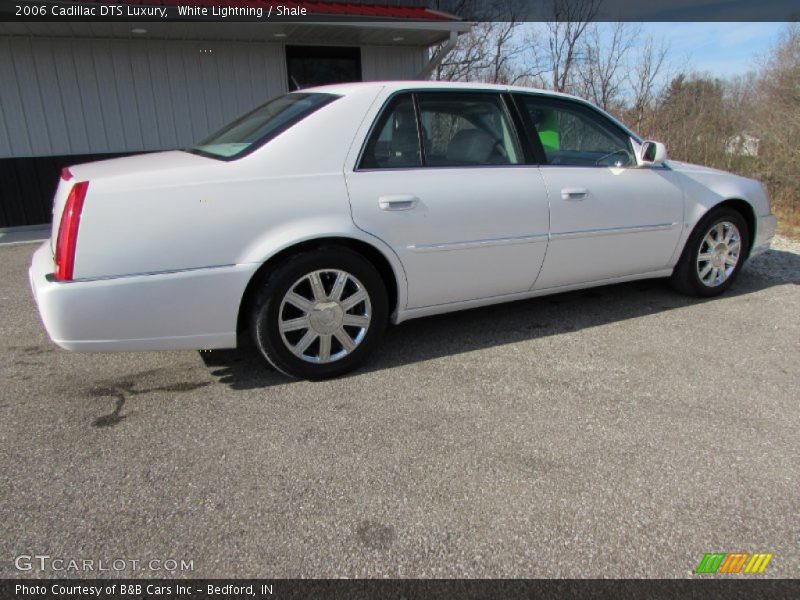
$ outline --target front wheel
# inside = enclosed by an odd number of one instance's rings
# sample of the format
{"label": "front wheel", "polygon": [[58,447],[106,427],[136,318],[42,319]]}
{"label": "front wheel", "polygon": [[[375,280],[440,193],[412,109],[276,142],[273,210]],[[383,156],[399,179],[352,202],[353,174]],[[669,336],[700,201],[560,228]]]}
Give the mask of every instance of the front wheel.
{"label": "front wheel", "polygon": [[744,263],[749,245],[750,233],[746,223],[738,211],[725,207],[713,209],[700,221],[690,236],[685,248],[671,278],[672,286],[685,293],[702,297],[709,297],[721,294],[730,286],[738,275]]}
{"label": "front wheel", "polygon": [[314,380],[338,376],[358,367],[379,342],[388,320],[388,304],[386,290],[380,275],[370,262],[354,252],[343,248],[331,248],[298,254],[287,261],[270,276],[258,294],[251,315],[251,331],[256,345],[267,360],[276,368],[289,376]]}

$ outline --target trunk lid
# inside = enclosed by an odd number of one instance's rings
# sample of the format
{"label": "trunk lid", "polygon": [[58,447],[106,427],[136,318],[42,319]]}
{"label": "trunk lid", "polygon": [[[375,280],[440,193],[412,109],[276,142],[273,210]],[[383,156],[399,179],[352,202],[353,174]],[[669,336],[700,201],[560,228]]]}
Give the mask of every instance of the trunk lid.
{"label": "trunk lid", "polygon": [[150,153],[106,160],[72,166],[63,170],[54,198],[50,242],[51,253],[55,254],[55,247],[61,220],[68,196],[74,184],[81,181],[88,181],[122,177],[135,177],[143,173],[152,173],[163,171],[178,170],[182,168],[195,167],[200,163],[206,163],[210,165],[220,165],[219,161],[182,151],[167,151]]}

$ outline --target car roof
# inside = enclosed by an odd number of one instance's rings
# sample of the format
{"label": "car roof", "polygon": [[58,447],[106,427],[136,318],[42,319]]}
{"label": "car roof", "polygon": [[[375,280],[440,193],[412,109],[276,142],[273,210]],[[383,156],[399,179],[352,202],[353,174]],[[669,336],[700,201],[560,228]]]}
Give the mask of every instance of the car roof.
{"label": "car roof", "polygon": [[300,92],[324,92],[345,95],[366,89],[375,88],[385,88],[392,93],[397,91],[427,89],[479,90],[492,91],[507,91],[530,92],[551,96],[569,98],[586,101],[578,97],[568,94],[530,87],[482,83],[417,80],[394,80],[388,81],[353,82],[303,88]]}

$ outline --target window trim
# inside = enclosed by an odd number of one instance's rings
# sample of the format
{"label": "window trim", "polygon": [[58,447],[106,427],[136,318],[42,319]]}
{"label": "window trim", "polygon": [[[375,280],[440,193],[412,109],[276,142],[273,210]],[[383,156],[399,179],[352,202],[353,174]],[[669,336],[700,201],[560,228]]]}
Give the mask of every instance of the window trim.
{"label": "window trim", "polygon": [[594,118],[599,118],[609,125],[612,131],[615,131],[628,141],[629,152],[634,162],[619,168],[636,168],[638,165],[636,161],[636,154],[633,142],[641,143],[641,139],[635,134],[615,119],[590,103],[577,99],[530,92],[510,92],[526,129],[527,137],[537,154],[538,166],[544,166],[562,168],[609,168],[609,165],[585,165],[549,164],[537,130],[531,120],[524,103],[524,98],[532,98],[544,104],[548,104],[556,109],[560,108]]}
{"label": "window trim", "polygon": [[419,101],[418,94],[412,92],[411,96],[418,139],[418,143],[420,159],[420,168],[425,168],[427,163],[424,139],[424,131],[421,119],[421,111],[419,105]]}
{"label": "window trim", "polygon": [[[394,172],[425,169],[437,169],[514,168],[537,166],[531,162],[525,141],[521,136],[520,126],[506,96],[508,92],[501,90],[472,89],[432,88],[410,88],[395,91],[383,102],[362,142],[353,172],[381,172],[385,171]],[[514,164],[456,165],[428,165],[426,159],[422,131],[421,115],[419,105],[419,95],[428,93],[433,94],[479,94],[492,95],[499,97],[501,108],[504,113],[521,154],[522,161]],[[422,164],[418,166],[408,167],[363,167],[362,165],[369,142],[378,124],[395,97],[407,94],[411,94],[417,126],[417,132],[420,155]]]}
{"label": "window trim", "polygon": [[[525,133],[524,139],[522,140],[524,151],[526,152],[527,162],[531,165],[539,166],[546,163],[546,156],[539,137],[531,120],[529,115],[515,93],[506,93],[506,97],[507,103],[513,108],[512,113],[517,125],[517,129]],[[533,131],[535,135],[530,135],[529,131]]]}

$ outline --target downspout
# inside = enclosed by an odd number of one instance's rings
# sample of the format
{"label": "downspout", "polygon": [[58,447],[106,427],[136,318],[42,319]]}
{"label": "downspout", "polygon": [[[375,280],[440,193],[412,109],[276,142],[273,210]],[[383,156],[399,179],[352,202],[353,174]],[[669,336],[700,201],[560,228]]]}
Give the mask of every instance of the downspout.
{"label": "downspout", "polygon": [[448,41],[438,49],[415,78],[423,80],[428,78],[442,62],[447,55],[454,49],[457,43],[458,33],[455,31],[450,31]]}

